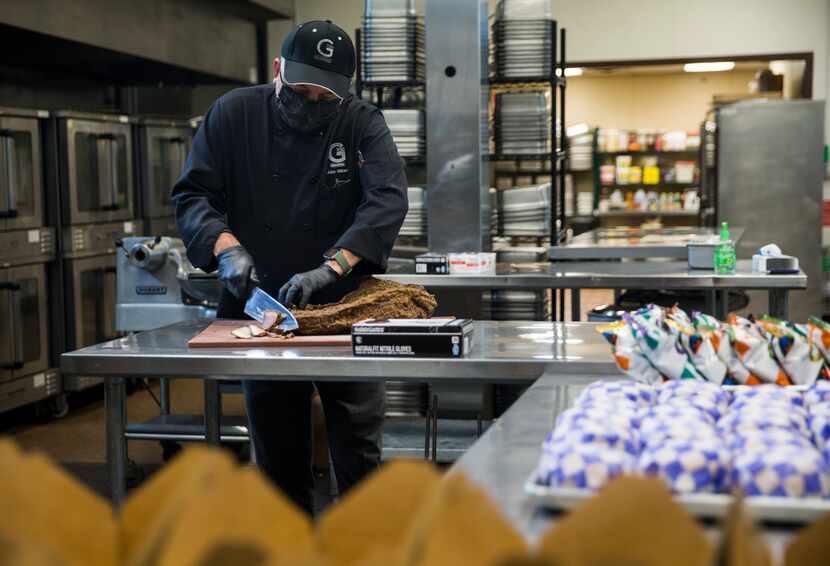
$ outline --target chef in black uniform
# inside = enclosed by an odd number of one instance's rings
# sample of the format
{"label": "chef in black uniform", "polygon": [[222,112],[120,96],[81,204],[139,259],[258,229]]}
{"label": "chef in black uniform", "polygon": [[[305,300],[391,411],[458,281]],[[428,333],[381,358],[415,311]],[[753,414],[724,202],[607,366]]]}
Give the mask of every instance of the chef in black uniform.
{"label": "chef in black uniform", "polygon": [[[213,103],[196,135],[183,172],[173,190],[177,225],[193,265],[210,272],[217,270],[224,287],[218,313],[219,318],[244,318],[243,306],[256,284],[285,304],[303,306],[338,301],[368,275],[385,271],[389,255],[407,211],[407,188],[403,164],[381,112],[348,92],[355,69],[355,49],[347,33],[329,21],[311,21],[298,26],[283,42],[280,57],[273,62],[274,84],[234,89]],[[364,383],[244,381],[244,393],[257,462],[267,475],[303,508],[312,511],[310,398],[316,385],[325,412],[330,450],[340,492],[344,492],[379,464],[381,427],[384,409],[384,388],[381,382]]]}

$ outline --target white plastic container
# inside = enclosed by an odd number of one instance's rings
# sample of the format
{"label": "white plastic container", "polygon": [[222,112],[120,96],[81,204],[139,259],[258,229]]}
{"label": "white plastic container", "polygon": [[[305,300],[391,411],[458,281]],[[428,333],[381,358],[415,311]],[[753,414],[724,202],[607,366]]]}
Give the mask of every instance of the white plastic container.
{"label": "white plastic container", "polygon": [[447,254],[449,265],[449,269],[450,275],[496,275],[496,253],[492,252],[480,252],[478,253],[451,253]]}

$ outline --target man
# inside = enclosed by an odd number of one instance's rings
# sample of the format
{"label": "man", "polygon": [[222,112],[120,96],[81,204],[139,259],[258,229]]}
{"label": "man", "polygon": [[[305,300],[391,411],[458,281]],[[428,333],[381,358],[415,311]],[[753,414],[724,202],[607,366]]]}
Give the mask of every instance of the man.
{"label": "man", "polygon": [[[284,41],[280,57],[273,62],[274,84],[236,89],[216,100],[196,134],[185,168],[173,190],[177,224],[193,265],[208,271],[216,270],[225,287],[217,315],[222,318],[244,318],[243,304],[257,284],[284,304],[300,306],[338,301],[370,273],[383,272],[408,207],[404,166],[380,111],[348,93],[355,66],[355,51],[349,35],[329,21],[311,21],[298,26]],[[245,382],[243,386],[251,433],[258,463],[272,480],[307,511],[312,512],[313,480],[311,472],[310,401],[314,386],[309,382]],[[384,394],[383,383],[320,383],[316,384],[326,416],[329,443],[339,490],[345,491],[379,464]]]}

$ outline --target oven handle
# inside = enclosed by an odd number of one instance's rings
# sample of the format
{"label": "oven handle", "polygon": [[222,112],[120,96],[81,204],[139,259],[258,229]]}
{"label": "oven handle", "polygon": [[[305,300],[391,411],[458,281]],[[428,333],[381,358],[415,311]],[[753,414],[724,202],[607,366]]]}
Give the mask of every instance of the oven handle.
{"label": "oven handle", "polygon": [[[99,171],[98,176],[99,187],[98,187],[101,198],[101,204],[100,209],[104,211],[110,211],[117,210],[116,182],[115,178],[118,174],[114,171],[113,164],[113,146],[115,142],[113,134],[99,134],[97,137],[98,150],[97,154]],[[106,169],[102,173],[101,169],[102,165],[106,165]]]}
{"label": "oven handle", "polygon": [[24,364],[23,356],[22,333],[18,328],[19,323],[22,319],[22,313],[18,293],[21,288],[20,284],[16,282],[0,282],[0,289],[8,291],[8,298],[12,307],[11,312],[12,315],[9,326],[13,339],[13,361],[0,363],[0,369],[18,370],[23,368]]}
{"label": "oven handle", "polygon": [[118,210],[120,207],[119,203],[120,185],[120,181],[118,173],[118,162],[117,141],[113,135],[110,140],[109,151],[110,163],[112,210]]}
{"label": "oven handle", "polygon": [[184,167],[186,159],[185,144],[184,138],[180,137],[172,137],[168,139],[168,171],[170,186],[162,188],[165,190],[163,201],[164,205],[170,204],[170,197],[173,186],[180,175]]}
{"label": "oven handle", "polygon": [[3,153],[3,157],[6,164],[6,172],[5,187],[6,191],[5,200],[6,208],[0,212],[0,218],[13,218],[17,217],[18,213],[16,209],[16,189],[18,182],[16,151],[14,140],[9,130],[0,131],[0,141],[2,141],[2,146],[0,149]]}

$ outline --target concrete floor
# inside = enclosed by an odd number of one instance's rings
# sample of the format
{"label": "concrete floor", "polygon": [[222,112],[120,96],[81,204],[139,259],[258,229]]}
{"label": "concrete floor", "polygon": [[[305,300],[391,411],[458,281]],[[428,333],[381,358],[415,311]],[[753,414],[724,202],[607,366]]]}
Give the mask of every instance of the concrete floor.
{"label": "concrete floor", "polygon": [[[32,407],[25,407],[0,416],[0,435],[12,437],[23,450],[42,452],[64,467],[93,489],[103,495],[108,495],[105,442],[103,390],[100,386],[71,395],[69,399],[70,410],[66,418],[50,419],[38,417]],[[139,465],[138,474],[134,475],[136,483],[164,465],[160,443],[152,441],[130,441],[128,445],[128,457]],[[172,405],[176,412],[199,414],[203,411],[201,382],[197,380],[180,380],[172,384],[171,391]],[[128,420],[139,422],[159,415],[159,408],[152,396],[144,389],[136,389],[127,399]],[[224,395],[223,400],[224,413],[244,415],[244,407],[241,395]],[[151,388],[155,396],[159,395],[158,384],[154,383]]]}

